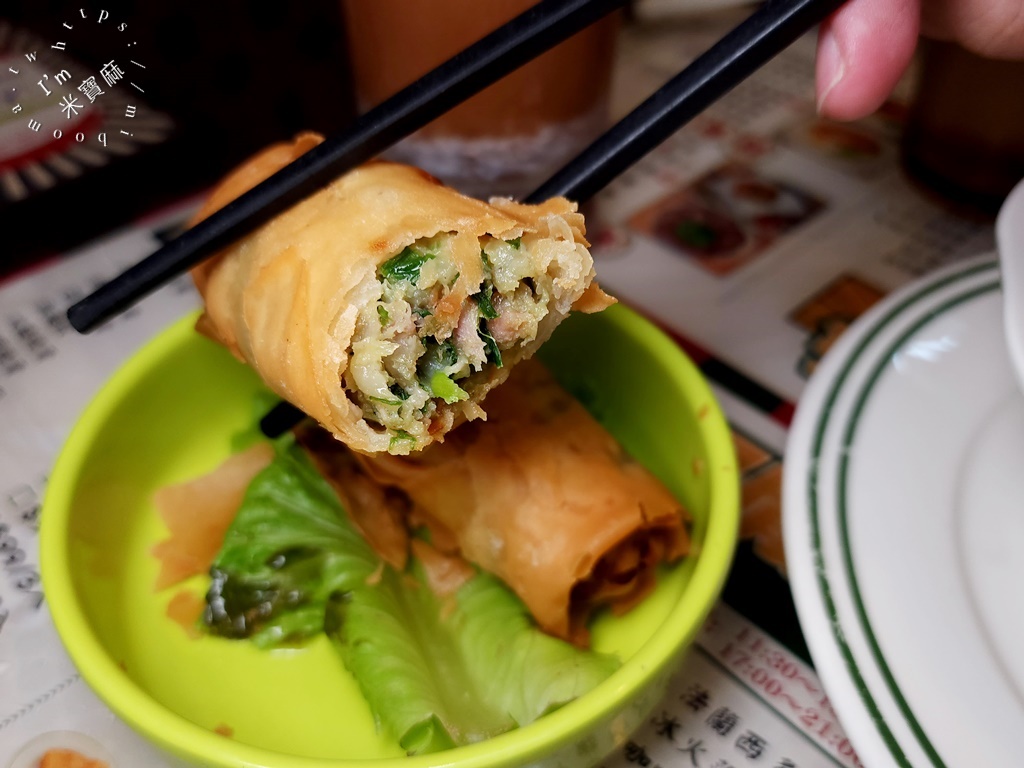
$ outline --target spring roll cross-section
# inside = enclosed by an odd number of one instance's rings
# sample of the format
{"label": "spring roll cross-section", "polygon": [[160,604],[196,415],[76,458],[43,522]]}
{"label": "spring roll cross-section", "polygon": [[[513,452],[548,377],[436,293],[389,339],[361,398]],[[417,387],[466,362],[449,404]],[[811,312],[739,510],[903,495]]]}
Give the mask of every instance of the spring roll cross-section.
{"label": "spring roll cross-section", "polygon": [[[572,309],[597,310],[611,302],[596,285],[582,217],[575,205],[559,197],[534,206],[497,198],[487,203],[463,196],[419,169],[387,162],[372,162],[348,173],[193,270],[206,307],[198,327],[253,367],[272,390],[309,414],[355,451],[406,454],[441,439],[456,424],[485,415],[479,402],[521,360],[530,356]],[[322,140],[314,134],[302,134],[291,143],[272,146],[234,171],[214,191],[198,218],[209,215]]]}

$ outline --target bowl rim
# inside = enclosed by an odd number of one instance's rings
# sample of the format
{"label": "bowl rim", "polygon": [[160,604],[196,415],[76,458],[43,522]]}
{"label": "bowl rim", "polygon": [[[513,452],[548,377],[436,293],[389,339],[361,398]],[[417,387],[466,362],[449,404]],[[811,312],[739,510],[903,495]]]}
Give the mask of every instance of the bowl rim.
{"label": "bowl rim", "polygon": [[734,556],[740,519],[739,474],[731,430],[709,385],[692,360],[662,330],[636,312],[619,303],[601,314],[659,361],[686,396],[687,402],[701,405],[695,419],[707,452],[708,500],[707,522],[698,558],[685,588],[685,599],[672,606],[659,631],[646,641],[614,674],[587,695],[529,725],[475,744],[436,754],[368,759],[303,757],[236,742],[205,729],[154,700],[113,661],[94,632],[76,595],[69,559],[65,558],[74,493],[93,442],[121,400],[172,350],[194,339],[196,313],[188,314],[153,337],[115,372],[84,410],[56,459],[44,497],[40,531],[40,568],[47,605],[62,643],[86,683],[117,715],[137,731],[179,757],[221,768],[237,768],[286,764],[291,768],[341,768],[372,765],[376,768],[418,768],[457,764],[461,768],[490,768],[525,764],[568,744],[595,723],[613,716],[624,700],[647,685],[691,643],[720,594]]}

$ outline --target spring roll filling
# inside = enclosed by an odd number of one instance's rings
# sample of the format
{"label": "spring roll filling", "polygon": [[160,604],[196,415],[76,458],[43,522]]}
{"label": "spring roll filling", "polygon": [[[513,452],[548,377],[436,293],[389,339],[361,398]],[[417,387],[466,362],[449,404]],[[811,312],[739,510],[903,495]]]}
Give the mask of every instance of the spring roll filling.
{"label": "spring roll filling", "polygon": [[403,454],[415,449],[418,439],[430,433],[432,425],[448,424],[460,407],[473,414],[465,386],[476,376],[486,376],[489,366],[502,367],[504,353],[536,338],[541,322],[553,307],[566,314],[575,296],[570,295],[586,265],[581,258],[571,230],[562,218],[550,217],[547,237],[535,232],[506,240],[484,235],[479,242],[483,278],[479,285],[462,288],[471,296],[466,302],[453,293],[461,276],[453,257],[451,236],[445,233],[417,241],[384,262],[357,292],[373,299],[363,303],[357,318],[350,362],[343,383],[366,420],[391,434],[390,452]]}

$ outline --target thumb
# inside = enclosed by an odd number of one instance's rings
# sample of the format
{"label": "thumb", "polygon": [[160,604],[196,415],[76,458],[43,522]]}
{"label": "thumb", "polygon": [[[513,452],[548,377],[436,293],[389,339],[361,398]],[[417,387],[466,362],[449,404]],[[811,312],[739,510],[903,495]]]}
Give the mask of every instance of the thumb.
{"label": "thumb", "polygon": [[819,36],[816,77],[819,112],[824,116],[842,120],[851,120],[865,116],[879,107],[890,93],[909,64],[917,41],[920,9],[919,0],[851,0],[822,24]]}

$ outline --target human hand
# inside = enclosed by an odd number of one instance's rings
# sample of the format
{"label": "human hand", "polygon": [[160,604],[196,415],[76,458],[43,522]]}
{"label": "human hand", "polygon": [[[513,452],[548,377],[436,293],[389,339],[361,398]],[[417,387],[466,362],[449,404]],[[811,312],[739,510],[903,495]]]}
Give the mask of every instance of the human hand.
{"label": "human hand", "polygon": [[877,109],[893,89],[910,62],[919,33],[936,39],[953,41],[978,54],[994,58],[1024,58],[1024,0],[850,0],[822,24],[819,36],[816,79],[819,111],[825,116],[841,120],[858,119]]}

